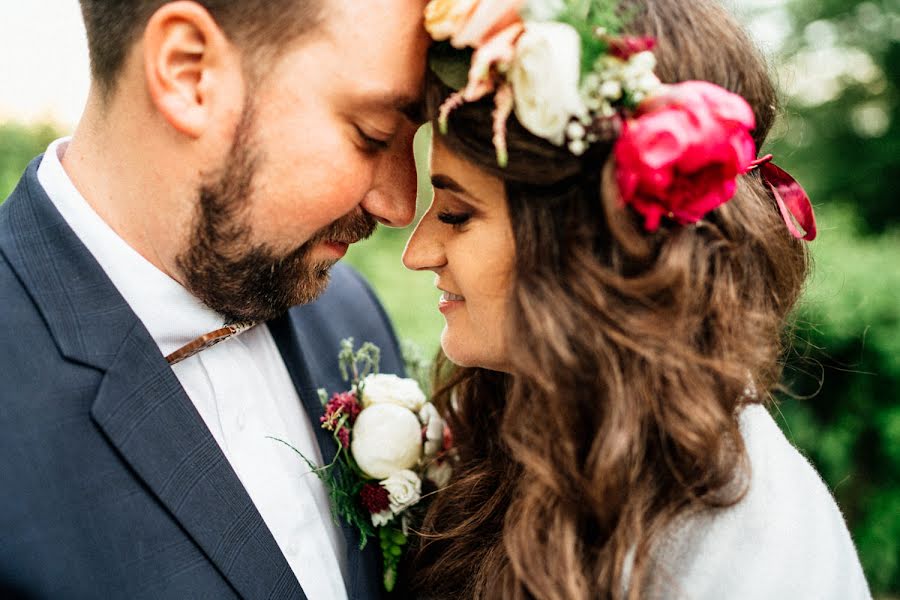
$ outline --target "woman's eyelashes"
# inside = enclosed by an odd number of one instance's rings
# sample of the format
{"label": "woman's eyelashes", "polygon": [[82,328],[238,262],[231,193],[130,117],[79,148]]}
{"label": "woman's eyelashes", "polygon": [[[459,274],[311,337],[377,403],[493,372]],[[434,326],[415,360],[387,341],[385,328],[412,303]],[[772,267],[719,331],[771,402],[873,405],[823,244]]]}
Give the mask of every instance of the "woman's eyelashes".
{"label": "woman's eyelashes", "polygon": [[471,212],[452,212],[447,210],[443,210],[439,212],[437,217],[440,222],[457,227],[466,223],[471,217]]}

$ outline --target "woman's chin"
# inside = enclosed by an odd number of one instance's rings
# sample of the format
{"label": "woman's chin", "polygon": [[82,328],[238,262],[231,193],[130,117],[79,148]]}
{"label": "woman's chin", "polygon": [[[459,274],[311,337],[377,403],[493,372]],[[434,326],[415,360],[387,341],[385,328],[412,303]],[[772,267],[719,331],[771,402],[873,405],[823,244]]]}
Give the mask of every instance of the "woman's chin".
{"label": "woman's chin", "polygon": [[446,325],[441,335],[441,345],[443,352],[452,363],[460,367],[477,367],[481,366],[478,361],[476,353],[473,352],[473,348],[478,346],[478,341],[472,338],[466,339],[462,336],[457,335]]}
{"label": "woman's chin", "polygon": [[498,371],[509,372],[505,355],[499,349],[495,349],[495,345],[472,336],[458,336],[446,326],[441,334],[441,346],[444,354],[455,366],[467,368],[480,368]]}

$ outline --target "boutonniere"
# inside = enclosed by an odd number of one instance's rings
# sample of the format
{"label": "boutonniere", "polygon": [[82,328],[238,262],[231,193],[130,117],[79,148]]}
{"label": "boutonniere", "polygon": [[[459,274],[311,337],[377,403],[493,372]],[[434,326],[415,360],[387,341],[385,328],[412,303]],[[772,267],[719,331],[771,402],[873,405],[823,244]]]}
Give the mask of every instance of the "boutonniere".
{"label": "boutonniere", "polygon": [[390,592],[396,583],[397,571],[411,528],[423,508],[423,500],[447,484],[451,474],[449,453],[452,443],[450,430],[436,408],[429,400],[416,380],[378,372],[380,348],[368,342],[355,351],[352,338],[342,341],[338,358],[342,376],[349,386],[347,390],[329,395],[323,388],[318,391],[323,408],[321,426],[332,433],[338,449],[333,462],[324,466],[317,466],[301,453],[294,449],[324,483],[329,494],[335,519],[343,519],[360,532],[360,549],[364,549],[370,538],[378,537],[382,553],[384,588]]}

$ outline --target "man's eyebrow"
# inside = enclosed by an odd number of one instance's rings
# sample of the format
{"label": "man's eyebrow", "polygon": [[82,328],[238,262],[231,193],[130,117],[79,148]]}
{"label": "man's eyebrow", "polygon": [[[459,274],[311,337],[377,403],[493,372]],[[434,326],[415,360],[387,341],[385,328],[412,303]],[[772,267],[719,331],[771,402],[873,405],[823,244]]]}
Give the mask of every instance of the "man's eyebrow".
{"label": "man's eyebrow", "polygon": [[411,94],[403,92],[385,92],[362,96],[361,101],[364,103],[376,107],[399,112],[412,122],[418,125],[424,121],[424,113],[423,98],[417,94]]}
{"label": "man's eyebrow", "polygon": [[423,124],[426,120],[424,103],[422,99],[418,98],[401,106],[400,111],[410,121],[417,126]]}

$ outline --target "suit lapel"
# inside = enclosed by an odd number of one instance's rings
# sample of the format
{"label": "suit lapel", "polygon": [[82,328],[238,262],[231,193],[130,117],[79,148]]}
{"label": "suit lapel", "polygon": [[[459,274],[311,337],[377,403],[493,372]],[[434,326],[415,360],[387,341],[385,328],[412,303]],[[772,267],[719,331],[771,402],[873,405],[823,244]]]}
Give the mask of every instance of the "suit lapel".
{"label": "suit lapel", "polygon": [[104,378],[92,410],[92,416],[123,457],[202,549],[243,598],[304,598],[299,585],[256,508],[169,367],[139,326],[126,339]]}
{"label": "suit lapel", "polygon": [[37,181],[36,172],[40,159],[34,160],[19,185],[0,210],[0,249],[34,299],[65,358],[96,368],[105,374],[90,413],[94,420],[133,471],[168,510],[243,598],[305,598],[302,590],[253,503],[145,328],[51,203]]}
{"label": "suit lapel", "polygon": [[[324,411],[316,391],[323,387],[329,394],[346,390],[347,384],[341,380],[337,367],[338,344],[335,340],[332,348],[323,348],[331,339],[314,339],[306,333],[311,330],[304,321],[303,311],[294,310],[268,323],[269,328],[311,422],[317,424]],[[370,540],[363,552],[359,550],[360,538],[357,530],[341,519],[339,524],[346,544],[348,595],[352,599],[376,596],[380,587],[380,578],[373,576],[378,558],[376,550],[378,546],[377,540]],[[330,432],[315,426],[317,441],[325,464],[331,464],[337,451],[337,446]],[[316,349],[316,356],[310,354],[309,349]],[[315,367],[315,380],[312,374],[310,366]]]}

